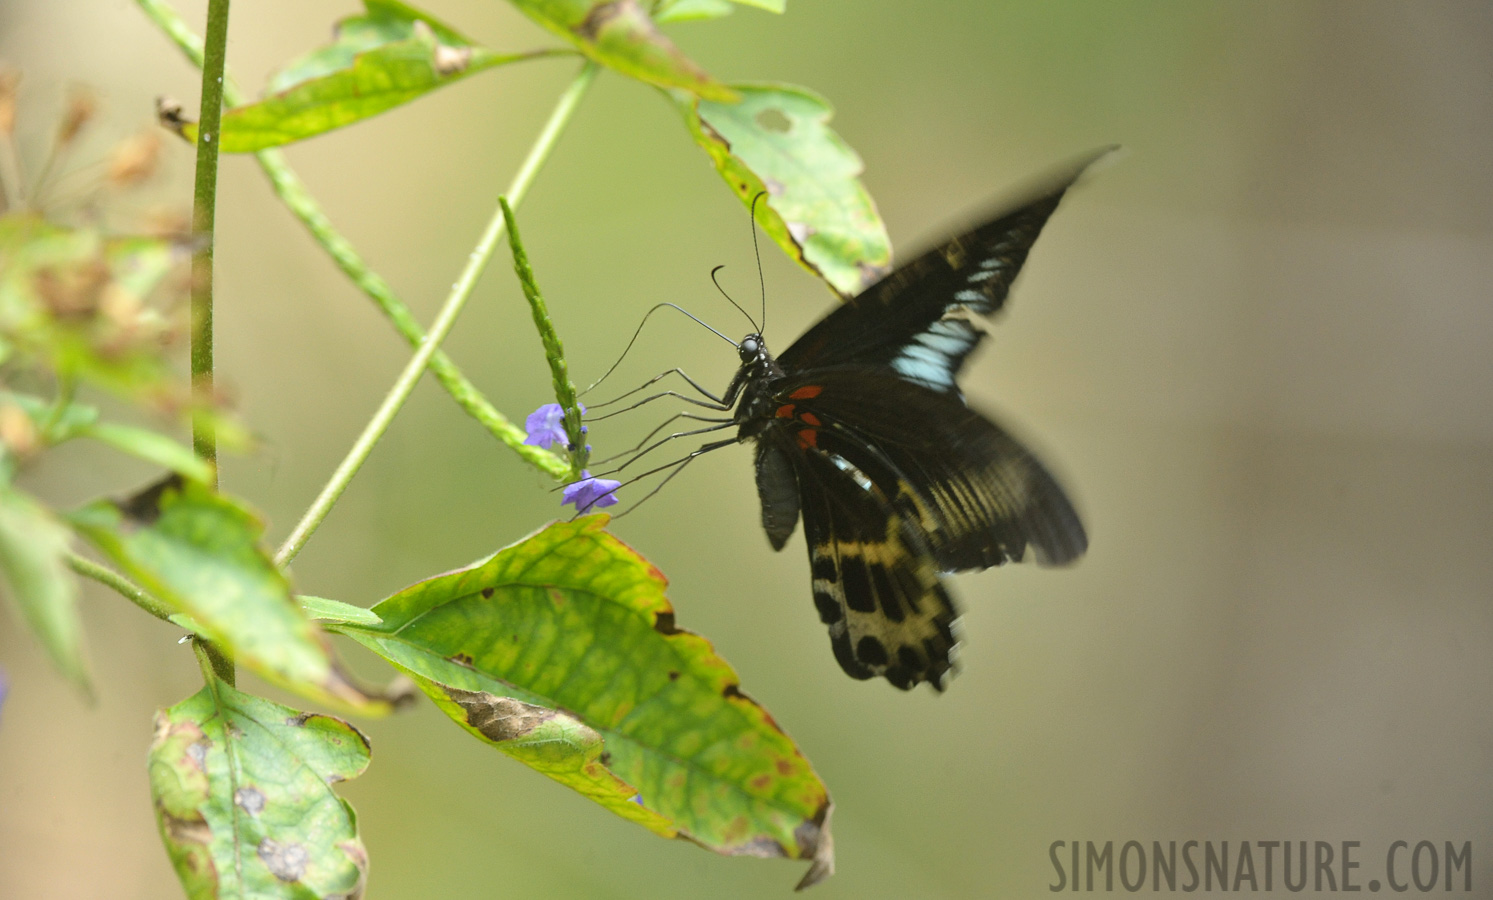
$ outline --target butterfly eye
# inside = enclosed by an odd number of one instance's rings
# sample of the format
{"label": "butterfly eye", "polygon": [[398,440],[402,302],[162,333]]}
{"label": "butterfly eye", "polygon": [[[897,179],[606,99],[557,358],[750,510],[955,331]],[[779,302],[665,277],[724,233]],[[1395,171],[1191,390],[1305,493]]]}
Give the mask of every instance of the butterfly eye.
{"label": "butterfly eye", "polygon": [[760,346],[756,336],[749,336],[744,338],[739,347],[739,352],[741,357],[744,362],[748,362],[756,358],[759,352]]}

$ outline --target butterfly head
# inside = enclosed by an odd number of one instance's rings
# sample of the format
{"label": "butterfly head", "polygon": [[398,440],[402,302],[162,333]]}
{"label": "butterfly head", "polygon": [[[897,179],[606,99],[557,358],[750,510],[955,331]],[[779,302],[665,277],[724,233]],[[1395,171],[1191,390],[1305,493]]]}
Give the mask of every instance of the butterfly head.
{"label": "butterfly head", "polygon": [[765,362],[770,359],[764,342],[760,333],[753,333],[745,336],[738,345],[738,353],[743,366],[754,366]]}

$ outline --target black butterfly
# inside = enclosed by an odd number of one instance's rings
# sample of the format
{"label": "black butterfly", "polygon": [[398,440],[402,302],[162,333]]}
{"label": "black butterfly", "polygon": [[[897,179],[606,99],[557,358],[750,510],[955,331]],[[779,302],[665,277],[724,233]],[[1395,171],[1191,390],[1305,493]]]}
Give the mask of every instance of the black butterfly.
{"label": "black butterfly", "polygon": [[854,679],[881,676],[903,690],[925,681],[942,691],[953,668],[957,610],[939,575],[1018,561],[1030,550],[1040,564],[1062,565],[1077,559],[1088,547],[1084,528],[1063,491],[1033,455],[994,423],[966,406],[955,379],[983,335],[972,317],[999,311],[1038,234],[1071,184],[1101,153],[1091,157],[1013,208],[917,257],[823,318],[775,359],[755,332],[737,345],[741,363],[722,400],[733,412],[738,441],[756,441],[756,474],[764,528],[774,549],[782,549],[802,515],[810,560],[814,602],[841,667]]}

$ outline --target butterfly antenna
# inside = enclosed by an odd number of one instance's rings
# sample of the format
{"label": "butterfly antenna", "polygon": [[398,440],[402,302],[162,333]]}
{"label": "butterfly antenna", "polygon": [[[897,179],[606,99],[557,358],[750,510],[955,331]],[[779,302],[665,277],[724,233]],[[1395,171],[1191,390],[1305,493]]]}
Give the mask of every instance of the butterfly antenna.
{"label": "butterfly antenna", "polygon": [[766,314],[765,291],[765,282],[758,238],[758,230],[755,211],[759,200],[766,196],[767,191],[759,191],[753,198],[750,212],[754,250],[759,274],[759,285],[761,289],[761,317],[762,323],[757,332],[761,334],[765,332]]}
{"label": "butterfly antenna", "polygon": [[718,265],[711,270],[710,277],[719,292],[748,319],[754,330],[760,333],[760,328],[757,323],[725,290],[720,284],[717,278],[717,273],[726,267],[723,265]]}
{"label": "butterfly antenna", "polygon": [[653,313],[664,307],[672,308],[682,313],[735,347],[736,342],[687,311],[672,303],[662,302],[657,304],[646,313],[621,355],[603,375],[583,390],[578,392],[577,396],[583,396],[599,385],[617,369],[638,338],[644,326]]}

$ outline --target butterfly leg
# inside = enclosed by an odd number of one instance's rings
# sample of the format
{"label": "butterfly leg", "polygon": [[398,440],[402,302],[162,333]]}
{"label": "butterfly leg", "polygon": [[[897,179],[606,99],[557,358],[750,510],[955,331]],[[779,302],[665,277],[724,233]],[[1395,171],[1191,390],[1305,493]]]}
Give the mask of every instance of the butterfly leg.
{"label": "butterfly leg", "polygon": [[593,460],[593,464],[602,465],[638,452],[656,435],[671,423],[681,418],[696,421],[711,423],[725,423],[735,421],[731,419],[721,419],[702,416],[681,412],[673,415],[650,431],[637,445],[630,449],[599,460]]}
{"label": "butterfly leg", "polygon": [[600,474],[605,475],[613,475],[620,472],[652,451],[677,438],[708,433],[735,426],[735,422],[729,420],[724,422],[703,428],[675,433],[654,442],[645,449],[635,453],[626,462]]}
{"label": "butterfly leg", "polygon": [[702,386],[680,368],[675,367],[657,375],[635,388],[624,393],[610,400],[599,403],[593,404],[593,408],[602,408],[620,401],[647,388],[672,374],[677,374],[701,395],[718,405],[724,405],[726,401]]}
{"label": "butterfly leg", "polygon": [[667,397],[674,397],[694,405],[717,411],[728,411],[731,407],[700,400],[671,390],[648,396],[622,409],[601,415],[595,416],[588,415],[584,417],[586,421],[591,422],[603,420],[641,407],[653,401]]}
{"label": "butterfly leg", "polygon": [[[683,457],[635,476],[621,483],[603,496],[612,494],[645,478],[671,468],[676,470],[665,478],[662,482],[625,512],[612,518],[617,518],[630,512],[645,500],[651,497],[680,471],[696,458],[708,452],[738,443],[735,437],[705,444]],[[593,500],[586,508],[578,511],[577,516],[587,511],[597,500]]]}

